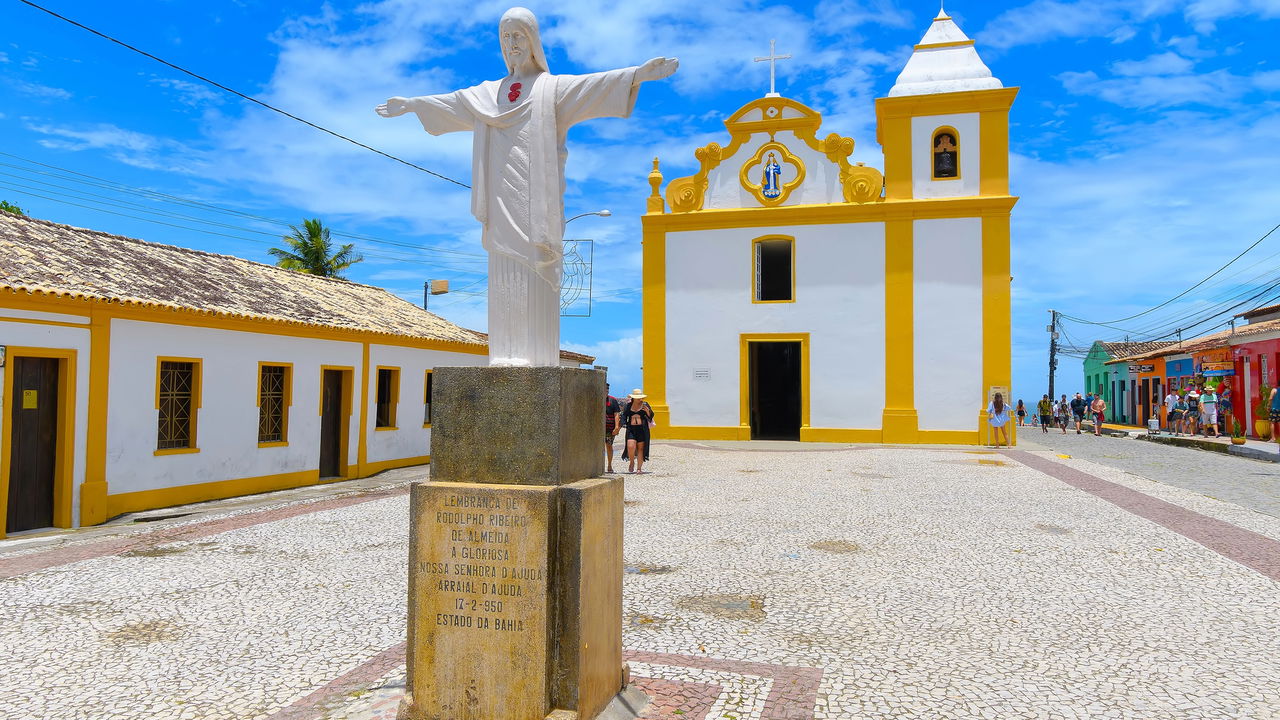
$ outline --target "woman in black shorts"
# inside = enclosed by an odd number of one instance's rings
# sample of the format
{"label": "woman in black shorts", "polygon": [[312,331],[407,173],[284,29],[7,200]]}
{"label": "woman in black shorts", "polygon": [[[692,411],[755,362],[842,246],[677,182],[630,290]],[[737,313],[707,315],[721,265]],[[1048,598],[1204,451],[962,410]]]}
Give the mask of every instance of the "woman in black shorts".
{"label": "woman in black shorts", "polygon": [[626,430],[626,447],[623,454],[629,463],[628,473],[642,473],[644,461],[648,459],[648,449],[650,438],[650,424],[655,416],[651,407],[644,399],[646,395],[637,387],[629,396],[629,401],[623,407],[621,414],[623,424]]}

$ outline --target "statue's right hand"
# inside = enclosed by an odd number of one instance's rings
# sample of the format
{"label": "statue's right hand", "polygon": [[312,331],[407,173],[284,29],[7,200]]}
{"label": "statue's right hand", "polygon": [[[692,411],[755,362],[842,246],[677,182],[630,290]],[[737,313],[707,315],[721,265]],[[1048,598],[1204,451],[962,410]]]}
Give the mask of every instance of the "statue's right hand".
{"label": "statue's right hand", "polygon": [[375,110],[380,116],[389,118],[402,115],[409,111],[409,99],[402,97],[392,97],[386,102],[376,107]]}

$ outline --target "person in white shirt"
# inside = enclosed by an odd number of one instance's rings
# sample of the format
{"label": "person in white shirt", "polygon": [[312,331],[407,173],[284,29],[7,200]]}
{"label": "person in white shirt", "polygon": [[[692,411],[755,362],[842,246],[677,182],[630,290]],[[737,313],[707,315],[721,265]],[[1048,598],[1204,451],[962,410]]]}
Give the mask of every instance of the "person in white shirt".
{"label": "person in white shirt", "polygon": [[1166,412],[1166,423],[1168,431],[1173,432],[1174,428],[1173,412],[1176,404],[1180,398],[1174,390],[1170,389],[1164,399],[1164,403]]}

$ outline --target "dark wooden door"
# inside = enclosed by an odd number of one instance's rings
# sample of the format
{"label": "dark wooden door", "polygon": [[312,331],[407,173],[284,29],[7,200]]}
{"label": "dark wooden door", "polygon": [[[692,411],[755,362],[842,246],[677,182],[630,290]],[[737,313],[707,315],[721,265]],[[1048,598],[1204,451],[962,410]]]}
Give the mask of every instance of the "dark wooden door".
{"label": "dark wooden door", "polygon": [[751,342],[749,346],[750,398],[752,439],[799,440],[802,414],[801,361],[801,342]]}
{"label": "dark wooden door", "polygon": [[337,477],[341,475],[341,444],[343,385],[343,372],[338,370],[324,370],[322,382],[323,403],[322,407],[320,453],[320,477]]}
{"label": "dark wooden door", "polygon": [[53,358],[18,357],[13,359],[12,411],[10,421],[10,464],[6,532],[48,527],[53,525],[53,499],[57,457],[58,395],[59,360]]}

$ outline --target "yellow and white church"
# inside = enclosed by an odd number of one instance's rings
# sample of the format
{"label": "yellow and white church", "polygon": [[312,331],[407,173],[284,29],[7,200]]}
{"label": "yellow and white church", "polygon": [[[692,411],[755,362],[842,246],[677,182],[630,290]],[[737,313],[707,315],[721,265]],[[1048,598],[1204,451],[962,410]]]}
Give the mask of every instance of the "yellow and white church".
{"label": "yellow and white church", "polygon": [[991,394],[1011,385],[1010,214],[1017,199],[1009,194],[1009,112],[1018,88],[1004,88],[981,59],[971,41],[945,12],[935,18],[887,96],[874,103],[885,171],[849,162],[855,141],[823,129],[819,113],[776,92],[745,105],[727,119],[728,144],[713,142],[695,150],[699,171],[667,183],[664,200],[658,160],[649,177],[652,190],[643,219],[644,383],[656,415],[655,437],[680,439],[788,439],[805,441],[976,444],[987,443],[986,407]]}

